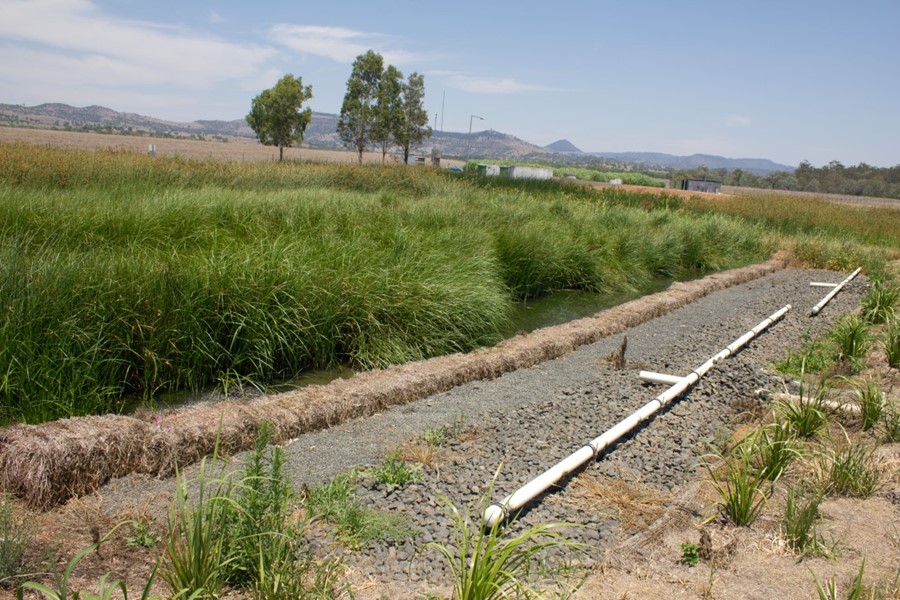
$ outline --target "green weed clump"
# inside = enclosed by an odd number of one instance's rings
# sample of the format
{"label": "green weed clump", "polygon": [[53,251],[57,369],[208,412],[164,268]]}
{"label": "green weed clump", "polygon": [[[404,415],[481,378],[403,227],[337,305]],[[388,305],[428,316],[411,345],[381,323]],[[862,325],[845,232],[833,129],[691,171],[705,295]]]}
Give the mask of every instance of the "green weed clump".
{"label": "green weed clump", "polygon": [[402,515],[364,508],[355,493],[355,473],[344,473],[336,476],[329,482],[315,487],[310,490],[306,505],[311,515],[328,520],[335,525],[338,539],[354,548],[362,548],[378,543],[399,542],[412,536],[415,532],[410,526],[406,518]]}
{"label": "green weed clump", "polygon": [[864,431],[874,428],[881,419],[885,406],[885,398],[878,381],[868,380],[864,382],[856,385],[855,393],[857,402],[860,409],[861,424]]}

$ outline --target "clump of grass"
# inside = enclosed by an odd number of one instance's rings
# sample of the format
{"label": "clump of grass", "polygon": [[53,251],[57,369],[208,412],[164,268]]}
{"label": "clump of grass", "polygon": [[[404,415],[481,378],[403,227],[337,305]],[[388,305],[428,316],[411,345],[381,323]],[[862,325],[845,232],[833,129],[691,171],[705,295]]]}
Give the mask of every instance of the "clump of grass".
{"label": "clump of grass", "polygon": [[214,600],[220,596],[225,584],[230,560],[228,554],[230,526],[233,520],[232,484],[222,479],[212,479],[207,474],[208,463],[205,458],[201,463],[196,492],[189,495],[188,484],[184,477],[179,476],[173,506],[170,511],[165,549],[167,560],[161,574],[173,595],[195,598],[199,600]]}
{"label": "clump of grass", "polygon": [[865,357],[871,343],[872,338],[869,325],[861,315],[851,314],[841,318],[830,333],[830,338],[835,342],[835,358],[849,365],[853,372],[858,372],[864,364]]}
{"label": "clump of grass", "polygon": [[750,465],[751,455],[747,453],[746,447],[739,447],[737,455],[726,458],[717,454],[712,459],[723,464],[715,468],[709,459],[704,463],[718,497],[717,503],[718,511],[736,526],[749,526],[753,524],[766,504],[767,493],[771,483],[762,471]]}
{"label": "clump of grass", "polygon": [[801,456],[801,446],[796,439],[793,427],[790,423],[784,422],[780,423],[776,422],[760,427],[742,442],[748,446],[749,461],[759,472],[762,477],[769,481],[774,482],[780,478],[788,466],[796,459]]}
{"label": "clump of grass", "polygon": [[881,418],[884,411],[885,398],[878,381],[868,380],[864,382],[856,385],[855,394],[858,405],[860,409],[861,425],[864,431],[874,428]]}
{"label": "clump of grass", "polygon": [[802,382],[800,387],[799,398],[795,401],[791,399],[780,400],[776,407],[776,414],[789,426],[796,436],[803,438],[811,438],[824,428],[827,424],[828,420],[825,403],[824,390],[823,386],[815,386]]}
{"label": "clump of grass", "polygon": [[900,318],[894,318],[883,331],[883,341],[888,363],[891,368],[896,368],[900,367]]}
{"label": "clump of grass", "polygon": [[[453,599],[458,600],[492,600],[511,597],[537,597],[531,577],[536,570],[536,563],[542,563],[541,578],[558,582],[565,574],[562,569],[551,566],[546,559],[547,553],[556,550],[582,551],[583,547],[558,533],[559,528],[574,525],[565,523],[543,523],[529,527],[514,535],[515,518],[508,520],[498,520],[489,528],[473,521],[473,506],[461,510],[445,497],[441,497],[450,515],[454,531],[453,539],[445,543],[432,542],[427,545],[436,550],[444,559],[450,570],[453,583]],[[493,481],[485,494],[476,505],[474,518],[479,519],[488,505],[493,488]]]}
{"label": "clump of grass", "polygon": [[824,489],[831,495],[867,498],[873,496],[882,486],[882,474],[874,458],[876,448],[858,440],[840,447],[824,451],[819,459],[819,468]]}
{"label": "clump of grass", "polygon": [[13,500],[9,494],[0,494],[0,585],[15,579],[23,569],[25,556],[31,546],[36,529],[32,521],[25,516],[17,517]]}
{"label": "clump of grass", "polygon": [[900,407],[895,403],[891,403],[886,405],[882,414],[881,425],[882,423],[881,438],[887,443],[895,443],[900,442]]}
{"label": "clump of grass", "polygon": [[788,491],[785,512],[781,520],[780,528],[781,536],[792,550],[802,556],[827,554],[828,550],[822,538],[817,532],[815,526],[818,515],[819,507],[824,498],[823,493],[814,491],[804,494],[792,487]]}
{"label": "clump of grass", "polygon": [[[814,576],[817,593],[819,600],[863,600],[864,596],[863,578],[865,566],[865,561],[863,561],[857,574],[843,596],[839,593],[837,584],[834,575],[827,581],[823,584]],[[869,597],[875,600],[874,593]]]}
{"label": "clump of grass", "polygon": [[895,316],[898,304],[900,304],[900,287],[883,280],[876,280],[861,301],[863,318],[869,323],[875,325],[891,321]]}

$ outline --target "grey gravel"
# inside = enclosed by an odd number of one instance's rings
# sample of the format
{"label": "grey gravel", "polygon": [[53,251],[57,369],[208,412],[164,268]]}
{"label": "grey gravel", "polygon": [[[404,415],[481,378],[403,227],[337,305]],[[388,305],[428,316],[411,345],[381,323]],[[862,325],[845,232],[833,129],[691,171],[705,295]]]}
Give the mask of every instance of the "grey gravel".
{"label": "grey gravel", "polygon": [[[605,359],[621,345],[621,335],[584,347],[560,359],[503,375],[495,380],[470,383],[438,395],[322,431],[301,436],[285,447],[287,472],[297,486],[319,484],[342,472],[377,465],[384,456],[428,430],[459,423],[471,424],[475,437],[447,446],[448,459],[435,470],[423,467],[420,480],[390,492],[362,475],[358,493],[367,507],[403,513],[418,533],[408,541],[352,551],[333,545],[351,569],[378,581],[424,590],[446,583],[448,572],[435,551],[426,547],[427,542],[452,542],[452,527],[439,497],[444,496],[461,508],[476,503],[488,487],[495,470],[502,465],[492,498],[498,500],[574,451],[665,390],[665,386],[642,383],[636,374],[639,368],[673,374],[686,374],[788,302],[794,309],[736,355],[720,363],[684,395],[649,422],[587,466],[583,473],[617,477],[625,474],[663,492],[674,491],[693,475],[708,444],[731,429],[758,389],[781,389],[782,378],[772,373],[771,363],[800,345],[805,335],[818,335],[831,327],[839,316],[855,309],[867,284],[861,275],[837,295],[816,318],[808,313],[828,290],[808,286],[811,281],[841,282],[845,275],[825,271],[785,270],[713,295],[627,331],[627,368],[616,371]],[[563,500],[570,489],[562,487],[526,509],[516,527],[551,521],[569,521],[584,526],[568,531],[573,538],[597,549],[613,543],[619,524],[608,515],[573,508]],[[111,483],[99,491],[106,507],[121,507],[125,497],[134,501],[136,490],[164,498],[172,482],[128,477]]]}

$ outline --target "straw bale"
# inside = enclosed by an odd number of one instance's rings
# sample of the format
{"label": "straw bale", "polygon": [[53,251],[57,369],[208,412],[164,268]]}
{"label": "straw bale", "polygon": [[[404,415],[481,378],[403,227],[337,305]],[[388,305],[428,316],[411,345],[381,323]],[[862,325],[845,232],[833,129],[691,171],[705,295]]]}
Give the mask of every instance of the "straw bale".
{"label": "straw bale", "polygon": [[781,256],[764,263],[713,275],[699,280],[674,284],[667,290],[620,305],[587,318],[517,336],[491,347],[464,354],[454,354],[358,374],[353,377],[240,403],[232,400],[134,417],[112,415],[68,419],[36,426],[16,425],[0,432],[0,488],[23,499],[32,508],[45,509],[92,492],[111,478],[136,472],[165,476],[212,453],[217,442],[222,451],[231,453],[252,447],[262,420],[270,422],[274,441],[279,442],[353,418],[371,415],[396,405],[408,403],[472,381],[495,378],[508,372],[564,356],[578,347],[624,331],[719,290],[755,279],[786,266],[786,258]]}

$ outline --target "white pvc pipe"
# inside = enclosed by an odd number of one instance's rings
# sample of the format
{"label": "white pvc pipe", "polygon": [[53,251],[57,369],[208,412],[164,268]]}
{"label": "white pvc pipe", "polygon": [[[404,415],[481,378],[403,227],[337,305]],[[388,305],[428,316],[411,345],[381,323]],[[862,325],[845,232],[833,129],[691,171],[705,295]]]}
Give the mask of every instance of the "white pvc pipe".
{"label": "white pvc pipe", "polygon": [[498,503],[492,503],[484,511],[483,520],[485,527],[491,527],[522,507],[562,479],[573,472],[651,416],[678,396],[697,381],[718,362],[737,351],[757,335],[788,312],[792,308],[789,304],[773,314],[686,376],[682,378],[670,388],[593,440],[508,496]]}
{"label": "white pvc pipe", "polygon": [[662,384],[673,385],[679,382],[683,377],[642,370],[639,373],[639,378],[645,381]]}
{"label": "white pvc pipe", "polygon": [[832,288],[837,286],[839,284],[835,283],[815,282],[811,282],[809,285],[812,287],[825,287]]}
{"label": "white pvc pipe", "polygon": [[832,289],[811,311],[811,316],[816,316],[827,303],[848,283],[861,271],[861,266],[854,271],[843,281]]}

